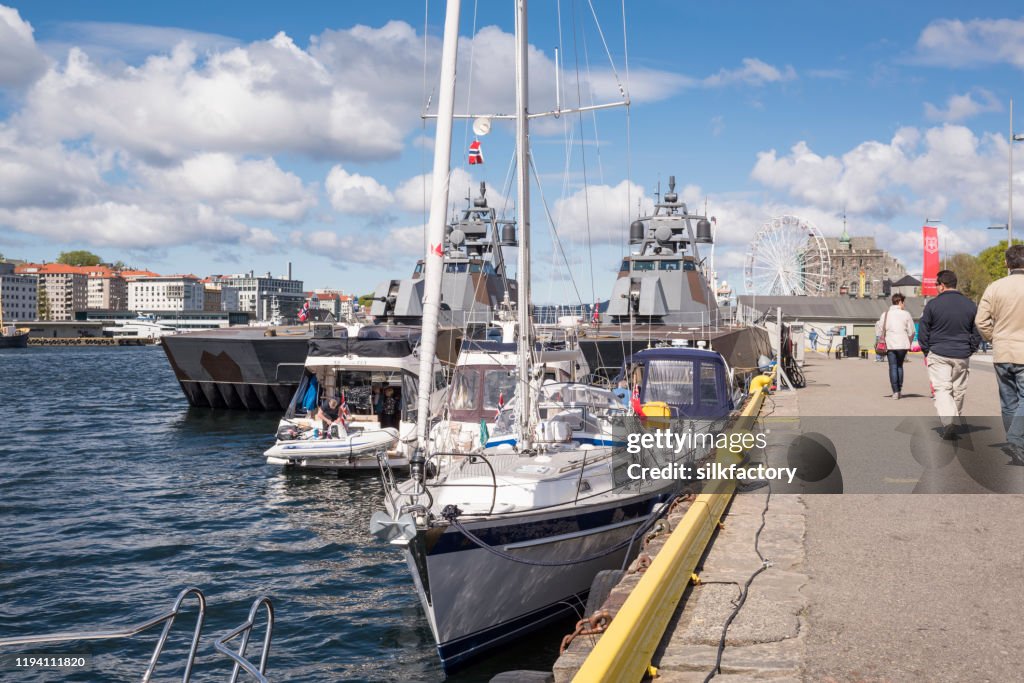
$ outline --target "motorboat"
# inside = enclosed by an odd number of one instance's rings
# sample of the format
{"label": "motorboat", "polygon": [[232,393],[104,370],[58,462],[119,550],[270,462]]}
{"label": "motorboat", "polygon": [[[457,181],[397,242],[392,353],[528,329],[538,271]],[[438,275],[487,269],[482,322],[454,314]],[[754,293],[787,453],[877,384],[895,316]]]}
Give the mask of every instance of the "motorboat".
{"label": "motorboat", "polygon": [[[727,415],[742,401],[742,381],[738,382],[722,355],[712,350],[697,348],[666,346],[639,351],[627,358],[617,380],[623,387],[617,390],[621,399],[629,387],[634,387],[640,404],[650,406],[664,406],[661,417],[720,420],[723,415]],[[631,401],[633,393],[627,393]]]}
{"label": "motorboat", "polygon": [[123,338],[160,340],[162,337],[175,334],[178,330],[173,326],[158,322],[153,315],[141,314],[133,320],[103,328],[104,333],[116,339]]}
{"label": "motorboat", "polygon": [[[292,468],[343,470],[377,470],[381,461],[393,468],[405,468],[416,442],[417,396],[420,384],[417,377],[420,329],[408,326],[363,326],[351,337],[339,329],[340,336],[310,339],[302,378],[289,406],[277,429],[275,444],[264,453],[267,463]],[[440,366],[428,386],[428,404],[439,413],[447,392],[447,382]],[[320,406],[331,398],[339,400],[340,419],[327,424],[319,415]],[[387,397],[393,400],[397,409],[393,416],[382,414],[380,408]]]}
{"label": "motorboat", "polygon": [[12,326],[2,326],[0,329],[0,348],[27,348],[30,331],[28,328],[19,328]]}

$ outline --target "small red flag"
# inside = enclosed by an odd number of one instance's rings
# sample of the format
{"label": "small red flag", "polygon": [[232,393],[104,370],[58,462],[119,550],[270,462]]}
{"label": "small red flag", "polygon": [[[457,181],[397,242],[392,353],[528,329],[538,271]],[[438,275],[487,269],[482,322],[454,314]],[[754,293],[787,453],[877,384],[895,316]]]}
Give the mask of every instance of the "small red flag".
{"label": "small red flag", "polygon": [[646,417],[642,407],[640,396],[640,389],[639,385],[635,385],[631,397],[631,407],[635,415],[642,419]]}
{"label": "small red flag", "polygon": [[430,249],[433,254],[442,258],[443,254],[442,246],[440,243],[436,245],[432,244]]}
{"label": "small red flag", "polygon": [[481,144],[479,140],[475,140],[469,145],[468,160],[469,165],[481,165],[485,162],[483,158]]}

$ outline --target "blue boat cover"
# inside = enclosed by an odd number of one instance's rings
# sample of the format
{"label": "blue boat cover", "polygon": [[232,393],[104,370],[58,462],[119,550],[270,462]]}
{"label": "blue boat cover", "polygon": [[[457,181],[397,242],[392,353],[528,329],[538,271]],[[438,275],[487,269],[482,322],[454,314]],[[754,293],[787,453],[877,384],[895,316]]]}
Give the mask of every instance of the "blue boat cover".
{"label": "blue boat cover", "polygon": [[311,375],[309,381],[309,385],[302,401],[302,405],[308,413],[317,407],[318,382],[315,375]]}

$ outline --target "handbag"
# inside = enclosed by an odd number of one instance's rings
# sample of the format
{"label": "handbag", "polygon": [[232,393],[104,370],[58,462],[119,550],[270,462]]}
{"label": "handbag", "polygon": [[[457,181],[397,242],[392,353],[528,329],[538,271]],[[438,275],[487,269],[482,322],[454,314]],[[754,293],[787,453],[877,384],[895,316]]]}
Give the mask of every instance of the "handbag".
{"label": "handbag", "polygon": [[875,350],[876,355],[883,355],[887,353],[886,333],[888,309],[883,316],[882,330],[878,340],[876,341]]}

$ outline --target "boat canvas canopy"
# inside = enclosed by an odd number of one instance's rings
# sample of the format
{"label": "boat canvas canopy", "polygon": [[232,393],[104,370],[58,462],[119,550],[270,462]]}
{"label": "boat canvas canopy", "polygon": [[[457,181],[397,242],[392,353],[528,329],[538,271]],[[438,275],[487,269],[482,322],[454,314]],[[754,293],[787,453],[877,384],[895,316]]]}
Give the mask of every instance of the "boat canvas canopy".
{"label": "boat canvas canopy", "polygon": [[308,356],[313,358],[318,357],[329,357],[352,356],[383,358],[398,358],[412,355],[413,349],[408,339],[373,339],[329,338],[317,339],[309,339]]}

